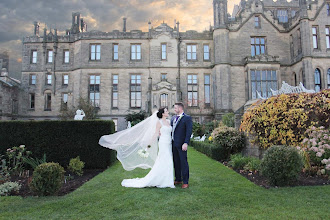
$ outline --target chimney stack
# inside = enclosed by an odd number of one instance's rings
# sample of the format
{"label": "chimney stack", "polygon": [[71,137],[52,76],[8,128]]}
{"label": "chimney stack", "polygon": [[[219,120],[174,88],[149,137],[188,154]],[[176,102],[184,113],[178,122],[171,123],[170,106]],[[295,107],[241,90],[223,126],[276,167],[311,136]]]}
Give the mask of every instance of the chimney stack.
{"label": "chimney stack", "polygon": [[127,18],[123,18],[123,32],[126,32],[126,22]]}

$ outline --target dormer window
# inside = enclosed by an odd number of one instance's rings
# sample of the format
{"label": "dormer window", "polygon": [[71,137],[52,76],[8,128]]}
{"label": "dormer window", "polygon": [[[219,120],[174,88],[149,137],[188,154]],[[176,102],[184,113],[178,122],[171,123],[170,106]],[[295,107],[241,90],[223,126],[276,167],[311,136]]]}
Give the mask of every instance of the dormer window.
{"label": "dormer window", "polygon": [[287,23],[288,21],[288,11],[286,10],[278,10],[277,12],[277,16],[279,23]]}
{"label": "dormer window", "polygon": [[260,28],[261,26],[260,20],[260,16],[255,16],[254,18],[255,24],[255,28]]}

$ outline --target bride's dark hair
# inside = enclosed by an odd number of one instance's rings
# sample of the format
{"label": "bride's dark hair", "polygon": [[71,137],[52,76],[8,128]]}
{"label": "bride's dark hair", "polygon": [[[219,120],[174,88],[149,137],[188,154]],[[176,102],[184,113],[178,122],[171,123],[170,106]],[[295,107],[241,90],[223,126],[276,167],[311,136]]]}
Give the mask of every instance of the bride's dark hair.
{"label": "bride's dark hair", "polygon": [[165,112],[166,107],[162,108],[161,107],[158,111],[157,116],[158,118],[162,118],[163,116],[164,111]]}

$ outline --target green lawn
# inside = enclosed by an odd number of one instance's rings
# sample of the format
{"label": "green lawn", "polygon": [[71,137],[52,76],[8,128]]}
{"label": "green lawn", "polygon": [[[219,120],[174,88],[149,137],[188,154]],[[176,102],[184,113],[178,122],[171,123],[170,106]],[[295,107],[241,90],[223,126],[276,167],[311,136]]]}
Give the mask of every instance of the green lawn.
{"label": "green lawn", "polygon": [[148,171],[139,169],[131,172],[124,171],[119,162],[84,185],[73,193],[63,197],[30,198],[10,197],[0,197],[0,219],[7,219],[204,219],[208,218],[223,219],[330,219],[330,186],[281,188],[265,189],[255,185],[238,174],[219,163],[190,148],[188,154],[190,166],[190,188],[183,190],[179,187],[175,189],[158,189],[154,188],[136,189],[121,187],[120,183],[124,178],[143,177]]}

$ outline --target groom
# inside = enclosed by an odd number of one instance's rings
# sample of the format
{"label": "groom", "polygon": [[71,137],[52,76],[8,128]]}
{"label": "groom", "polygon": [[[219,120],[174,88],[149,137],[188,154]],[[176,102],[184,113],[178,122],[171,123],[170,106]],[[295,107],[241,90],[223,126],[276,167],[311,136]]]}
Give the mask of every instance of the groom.
{"label": "groom", "polygon": [[172,143],[173,157],[175,173],[175,185],[182,184],[183,179],[183,183],[182,188],[184,189],[189,187],[188,183],[189,179],[189,168],[187,158],[187,150],[190,139],[192,132],[192,118],[188,115],[184,114],[184,105],[181,103],[175,103],[174,110],[177,116],[173,116],[171,120],[172,132]]}

